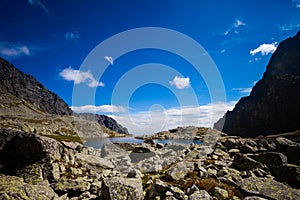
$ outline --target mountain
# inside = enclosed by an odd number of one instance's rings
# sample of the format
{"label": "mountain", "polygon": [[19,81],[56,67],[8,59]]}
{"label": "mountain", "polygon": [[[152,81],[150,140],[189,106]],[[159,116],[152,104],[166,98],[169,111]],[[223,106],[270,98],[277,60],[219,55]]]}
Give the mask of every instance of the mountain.
{"label": "mountain", "polygon": [[114,119],[104,115],[93,114],[89,113],[81,113],[77,115],[79,118],[84,119],[90,121],[94,121],[101,125],[105,126],[106,127],[111,130],[112,130],[121,134],[128,134],[128,132],[127,128],[126,128],[121,125],[115,120]]}
{"label": "mountain", "polygon": [[4,93],[9,93],[18,98],[26,101],[32,104],[41,110],[45,112],[50,114],[65,115],[71,115],[73,112],[65,102],[56,94],[50,91],[46,88],[32,76],[26,74],[22,72],[16,68],[11,64],[4,59],[0,58],[0,90]]}
{"label": "mountain", "polygon": [[300,105],[299,101],[300,93],[300,30],[294,37],[286,39],[280,43],[277,49],[273,54],[268,64],[262,79],[256,83],[249,96],[241,98],[232,111],[228,111],[219,121],[215,123],[214,127],[219,130],[231,135],[238,135],[246,137],[255,137],[259,135],[265,135],[293,131],[300,129]]}
{"label": "mountain", "polygon": [[97,120],[93,120],[92,117],[81,117],[84,116],[89,116],[89,114],[80,114],[74,113],[64,101],[56,94],[50,91],[46,88],[32,76],[24,73],[5,60],[0,57],[0,128],[10,129],[36,133],[42,135],[68,136],[75,137],[99,137],[116,136],[122,134],[128,134],[127,129],[123,127],[110,117],[102,115],[97,116]]}

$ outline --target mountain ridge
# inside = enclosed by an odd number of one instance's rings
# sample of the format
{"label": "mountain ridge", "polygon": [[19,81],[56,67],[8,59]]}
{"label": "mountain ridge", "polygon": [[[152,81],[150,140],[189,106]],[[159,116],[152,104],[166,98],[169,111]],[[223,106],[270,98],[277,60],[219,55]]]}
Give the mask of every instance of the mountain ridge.
{"label": "mountain ridge", "polygon": [[[26,74],[4,59],[0,57],[0,127],[24,131],[35,132],[39,134],[49,135],[51,133],[63,135],[76,135],[76,133],[80,136],[86,137],[87,135],[94,137],[98,135],[101,136],[113,136],[123,134],[128,134],[128,130],[119,124],[113,119],[105,115],[101,115],[101,120],[93,120],[93,117],[88,118],[78,117],[82,115],[76,113],[71,110],[65,101],[56,94],[49,90],[33,77],[33,76]],[[86,127],[78,127],[78,124],[85,126]],[[43,127],[38,122],[44,123]],[[84,130],[90,132],[85,134]],[[65,128],[61,128],[60,126],[66,126]],[[96,118],[98,116],[91,114]],[[92,115],[90,114],[82,114],[85,115]]]}
{"label": "mountain ridge", "polygon": [[69,107],[58,95],[52,92],[45,87],[32,76],[24,73],[2,58],[0,58],[0,88],[2,92],[7,92],[21,99],[23,99],[34,105],[44,111],[50,114],[67,115],[72,115],[73,111]]}
{"label": "mountain ridge", "polygon": [[299,118],[300,114],[300,106],[298,102],[298,98],[300,95],[300,30],[296,35],[283,41],[278,45],[277,50],[273,53],[264,73],[262,79],[257,82],[253,88],[249,96],[240,99],[233,110],[228,112],[219,120],[215,123],[214,128],[215,128],[231,135],[238,135],[246,137],[255,137],[260,135],[277,134],[275,133],[295,131],[295,130],[300,129],[300,122]]}

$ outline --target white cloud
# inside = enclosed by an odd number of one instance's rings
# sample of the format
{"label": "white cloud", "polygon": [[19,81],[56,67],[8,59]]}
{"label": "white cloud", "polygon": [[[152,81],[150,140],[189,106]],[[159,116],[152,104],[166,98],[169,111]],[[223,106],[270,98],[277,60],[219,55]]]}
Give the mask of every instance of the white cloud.
{"label": "white cloud", "polygon": [[258,54],[256,53],[261,53],[261,55],[267,55],[271,53],[274,53],[277,48],[277,42],[270,44],[262,44],[257,48],[253,50],[250,51],[250,54],[253,55]]}
{"label": "white cloud", "polygon": [[232,110],[237,101],[225,103],[220,103],[210,104],[198,106],[189,106],[178,108],[172,108],[165,110],[163,109],[151,111],[145,111],[133,113],[129,116],[122,114],[117,114],[109,116],[112,117],[124,126],[128,128],[129,132],[136,135],[147,134],[152,134],[161,131],[174,128],[180,126],[188,126],[190,125],[208,127],[212,127],[215,122],[222,117],[227,110]]}
{"label": "white cloud", "polygon": [[95,79],[93,75],[89,70],[86,72],[85,72],[78,70],[72,69],[72,67],[67,67],[69,68],[66,68],[58,74],[67,81],[74,81],[74,84],[87,83],[88,86],[92,88],[100,86],[100,87],[104,87],[104,83],[103,82],[99,82]]}
{"label": "white cloud", "polygon": [[249,94],[252,90],[252,87],[248,87],[250,88],[234,88],[231,90],[235,90],[240,92],[241,93],[245,93]]}
{"label": "white cloud", "polygon": [[122,107],[123,106],[109,105],[103,105],[99,106],[91,105],[86,105],[82,106],[74,106],[70,107],[74,112],[83,113],[94,113],[96,112],[109,113],[113,112],[118,113],[126,112],[126,108]]}
{"label": "white cloud", "polygon": [[226,49],[223,49],[219,52],[224,53],[226,52]]}
{"label": "white cloud", "polygon": [[1,42],[0,40],[0,54],[5,57],[18,57],[24,55],[29,56],[31,53],[29,47],[25,45],[21,45],[10,42],[5,42],[7,41]]}
{"label": "white cloud", "polygon": [[240,20],[238,19],[236,19],[236,20],[233,24],[234,27],[237,28],[241,26],[245,26],[246,24]]}
{"label": "white cloud", "polygon": [[245,25],[247,24],[242,21],[238,19],[236,19],[235,22],[233,22],[229,29],[224,32],[224,35],[228,35],[233,32],[235,34],[239,34],[239,30],[241,26],[247,26]]}
{"label": "white cloud", "polygon": [[71,31],[73,32],[66,32],[64,36],[67,41],[71,41],[72,43],[72,41],[76,43],[79,41],[81,35],[76,31]]}
{"label": "white cloud", "polygon": [[190,86],[190,80],[188,76],[187,78],[175,76],[173,80],[168,82],[171,84],[169,85],[173,85],[171,86],[175,85],[177,89],[182,89],[189,88]]}
{"label": "white cloud", "polygon": [[49,13],[49,11],[45,5],[38,0],[28,0],[28,3],[31,5],[39,5],[42,9],[48,13]]}
{"label": "white cloud", "polygon": [[105,61],[106,59],[112,66],[114,63],[114,61],[112,57],[110,56],[104,56]]}

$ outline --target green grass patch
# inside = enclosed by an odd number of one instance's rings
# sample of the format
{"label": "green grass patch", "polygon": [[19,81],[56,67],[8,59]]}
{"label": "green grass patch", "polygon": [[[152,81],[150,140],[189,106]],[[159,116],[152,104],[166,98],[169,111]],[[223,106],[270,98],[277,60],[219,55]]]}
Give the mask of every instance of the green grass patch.
{"label": "green grass patch", "polygon": [[60,135],[41,135],[47,137],[54,139],[58,141],[74,142],[77,142],[81,144],[83,144],[83,142],[80,137],[76,136],[72,136]]}

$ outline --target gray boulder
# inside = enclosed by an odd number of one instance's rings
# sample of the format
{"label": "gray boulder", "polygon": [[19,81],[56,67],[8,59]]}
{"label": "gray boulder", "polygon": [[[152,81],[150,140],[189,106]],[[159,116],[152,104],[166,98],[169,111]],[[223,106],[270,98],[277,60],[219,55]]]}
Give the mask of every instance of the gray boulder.
{"label": "gray boulder", "polygon": [[175,164],[171,167],[165,172],[166,174],[166,178],[170,180],[178,180],[182,179],[186,176],[188,172],[192,172],[194,169],[194,162],[184,161],[183,161]]}
{"label": "gray boulder", "polygon": [[250,178],[243,179],[242,181],[238,182],[239,186],[241,189],[249,194],[255,195],[256,196],[260,196],[268,199],[283,200],[281,199],[289,200],[300,199],[300,191],[287,186],[287,185],[283,184],[271,179],[263,178],[250,177]]}
{"label": "gray boulder", "polygon": [[201,200],[199,199],[204,200],[210,200],[211,198],[208,192],[204,190],[199,190],[201,191],[196,191],[188,197],[188,200]]}
{"label": "gray boulder", "polygon": [[120,177],[116,176],[116,177],[107,178],[102,181],[102,188],[101,190],[102,194],[102,198],[100,199],[107,200],[124,199],[140,200],[144,199],[144,196],[141,179],[137,178],[128,178]]}
{"label": "gray boulder", "polygon": [[56,199],[60,198],[58,196],[49,185],[47,181],[40,182],[39,184],[34,185],[23,182],[25,181],[21,178],[13,176],[1,175],[0,176],[0,199]]}

